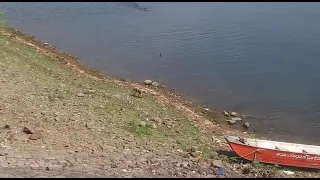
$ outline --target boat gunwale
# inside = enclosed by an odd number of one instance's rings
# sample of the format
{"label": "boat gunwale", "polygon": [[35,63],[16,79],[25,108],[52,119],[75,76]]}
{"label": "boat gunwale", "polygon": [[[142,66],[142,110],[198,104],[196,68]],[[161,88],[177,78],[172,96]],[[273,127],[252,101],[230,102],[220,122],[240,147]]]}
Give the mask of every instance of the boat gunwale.
{"label": "boat gunwale", "polygon": [[[320,156],[320,154],[312,153],[305,153],[295,152],[278,149],[273,149],[267,148],[251,145],[246,144],[233,141],[228,139],[228,137],[237,137],[235,136],[225,136],[226,139],[228,143],[232,149],[234,151],[239,155],[237,151],[235,151],[230,143],[238,144],[239,145],[248,147],[252,147],[257,149],[261,149],[273,151],[287,153],[292,153],[296,154],[316,156]],[[267,140],[263,140],[266,141],[273,142],[286,143],[288,142],[283,142]],[[287,143],[290,144],[303,145],[304,147],[304,144],[291,143]],[[246,139],[255,140],[261,140],[259,139],[254,139],[248,138]],[[309,146],[315,146],[313,145],[306,145]],[[320,146],[318,146],[319,147],[320,149]]]}

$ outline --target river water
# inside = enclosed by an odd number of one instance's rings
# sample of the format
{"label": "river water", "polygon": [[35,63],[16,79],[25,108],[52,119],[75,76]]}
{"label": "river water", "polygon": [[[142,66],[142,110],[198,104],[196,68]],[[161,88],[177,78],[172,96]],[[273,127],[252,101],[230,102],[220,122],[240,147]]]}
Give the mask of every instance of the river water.
{"label": "river water", "polygon": [[248,120],[256,128],[257,132],[277,140],[283,140],[295,142],[308,142],[320,145],[318,138],[320,134],[320,98],[318,94],[320,90],[320,22],[320,3],[232,3],[210,2],[195,3],[159,2],[84,2],[8,3],[0,3],[0,9],[5,11],[8,24],[25,32],[35,35],[38,39],[42,40],[80,57],[82,62],[108,75],[140,81],[147,79],[152,79],[175,89],[180,94],[194,102],[206,105],[210,108],[222,110],[232,110],[249,114],[254,117]]}

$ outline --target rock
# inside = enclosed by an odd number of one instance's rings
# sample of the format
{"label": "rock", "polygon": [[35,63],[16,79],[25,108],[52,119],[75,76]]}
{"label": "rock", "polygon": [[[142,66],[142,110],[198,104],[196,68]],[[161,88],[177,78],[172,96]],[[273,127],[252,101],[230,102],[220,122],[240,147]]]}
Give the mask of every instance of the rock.
{"label": "rock", "polygon": [[206,111],[210,111],[210,109],[208,108],[202,108]]}
{"label": "rock", "polygon": [[156,87],[160,85],[156,82],[152,82],[151,85]]}
{"label": "rock", "polygon": [[224,167],[223,162],[220,160],[214,160],[211,162],[211,166],[216,168],[220,168]]}
{"label": "rock", "polygon": [[232,125],[237,123],[237,121],[233,120],[227,120],[225,121],[230,122],[228,123]]}
{"label": "rock", "polygon": [[237,115],[237,113],[235,112],[231,112],[230,115],[236,117]]}
{"label": "rock", "polygon": [[30,141],[31,140],[35,140],[43,138],[43,136],[41,132],[42,131],[35,131],[34,133],[29,136]]}
{"label": "rock", "polygon": [[186,161],[183,162],[179,165],[184,168],[188,167],[189,165],[190,164]]}
{"label": "rock", "polygon": [[139,125],[140,127],[144,127],[148,124],[146,122],[142,121],[141,121]]}
{"label": "rock", "polygon": [[288,176],[291,176],[295,174],[293,171],[283,171],[284,174]]}
{"label": "rock", "polygon": [[200,151],[196,151],[194,152],[190,152],[190,154],[192,157],[197,158],[201,156],[202,152]]}
{"label": "rock", "polygon": [[78,97],[82,97],[86,96],[82,93],[80,92],[75,95]]}
{"label": "rock", "polygon": [[237,121],[241,121],[243,120],[239,117],[232,117],[231,120]]}
{"label": "rock", "polygon": [[217,143],[221,143],[222,141],[219,139],[215,137],[212,137],[212,141]]}
{"label": "rock", "polygon": [[223,111],[223,114],[227,117],[231,116],[230,115],[227,111]]}
{"label": "rock", "polygon": [[155,129],[158,127],[154,124],[152,124],[152,128]]}
{"label": "rock", "polygon": [[251,126],[250,125],[249,122],[245,122],[243,125],[244,128],[247,129]]}
{"label": "rock", "polygon": [[93,94],[97,91],[95,90],[91,90],[93,89],[89,90],[88,90],[83,93],[87,94]]}
{"label": "rock", "polygon": [[4,129],[6,129],[10,130],[11,129],[10,125],[6,125],[5,124]]}
{"label": "rock", "polygon": [[22,132],[26,133],[27,134],[33,134],[31,130],[26,127],[25,126],[22,130]]}
{"label": "rock", "polygon": [[145,80],[143,83],[146,85],[151,85],[152,84],[152,80]]}
{"label": "rock", "polygon": [[153,118],[151,118],[150,121],[153,121],[157,123],[162,123],[162,119],[161,119],[157,117]]}

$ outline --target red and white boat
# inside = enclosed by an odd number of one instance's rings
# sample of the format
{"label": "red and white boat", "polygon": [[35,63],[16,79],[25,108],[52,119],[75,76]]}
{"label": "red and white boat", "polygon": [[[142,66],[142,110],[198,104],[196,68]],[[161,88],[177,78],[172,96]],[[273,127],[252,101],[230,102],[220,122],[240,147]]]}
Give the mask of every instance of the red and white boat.
{"label": "red and white boat", "polygon": [[241,157],[247,160],[282,165],[301,167],[312,168],[320,169],[320,146],[299,144],[282,142],[273,141],[256,139],[244,138],[237,137],[233,136],[225,136],[228,143],[235,152]]}

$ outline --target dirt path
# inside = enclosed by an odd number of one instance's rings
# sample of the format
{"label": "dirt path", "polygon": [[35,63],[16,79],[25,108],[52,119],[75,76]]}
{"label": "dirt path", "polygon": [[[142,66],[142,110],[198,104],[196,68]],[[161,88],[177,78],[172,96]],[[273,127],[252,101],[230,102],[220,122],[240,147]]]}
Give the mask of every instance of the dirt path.
{"label": "dirt path", "polygon": [[[106,77],[77,63],[75,58],[69,55],[60,53],[50,46],[11,29],[3,29],[0,33],[0,139],[0,165],[3,169],[0,173],[1,177],[55,177],[59,175],[63,177],[219,177],[217,167],[221,166],[224,171],[223,177],[277,177],[282,176],[274,169],[266,166],[252,168],[244,174],[242,170],[252,166],[244,163],[234,162],[227,156],[218,152],[230,150],[222,136],[226,134],[239,134],[246,136],[241,132],[233,130],[213,122],[220,116],[213,112],[208,114],[196,109],[175,94],[162,88],[146,87],[140,84],[122,81]],[[143,89],[147,92],[140,98],[132,96],[132,87]],[[28,134],[22,131],[26,127],[38,136]],[[310,175],[302,172],[301,175],[306,176]],[[316,177],[316,172],[310,174]]]}

